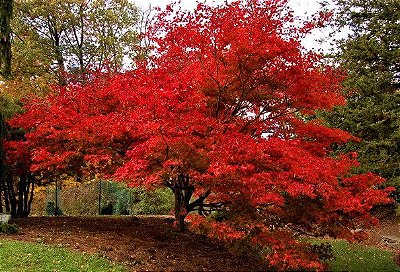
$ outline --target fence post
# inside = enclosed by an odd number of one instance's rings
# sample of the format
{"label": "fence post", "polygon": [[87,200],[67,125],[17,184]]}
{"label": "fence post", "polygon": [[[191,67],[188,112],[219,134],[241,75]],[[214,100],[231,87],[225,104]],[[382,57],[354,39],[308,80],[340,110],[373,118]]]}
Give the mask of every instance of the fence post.
{"label": "fence post", "polygon": [[58,179],[59,178],[55,177],[55,203],[54,216],[58,216]]}
{"label": "fence post", "polygon": [[101,207],[102,191],[102,181],[103,180],[99,179],[99,187],[98,202],[98,214],[101,215]]}

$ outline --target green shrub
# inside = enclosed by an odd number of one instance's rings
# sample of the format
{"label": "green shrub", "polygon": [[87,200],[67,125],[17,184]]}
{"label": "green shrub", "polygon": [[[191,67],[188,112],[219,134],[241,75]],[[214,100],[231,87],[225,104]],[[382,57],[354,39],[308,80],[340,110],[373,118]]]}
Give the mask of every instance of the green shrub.
{"label": "green shrub", "polygon": [[110,215],[114,214],[114,210],[113,205],[110,201],[107,205],[102,207],[101,210],[100,214],[103,215]]}
{"label": "green shrub", "polygon": [[160,189],[152,191],[148,191],[144,189],[140,188],[132,189],[135,193],[135,203],[133,203],[131,213],[134,214],[145,214],[166,215],[171,212],[173,205],[173,196],[172,192],[168,189]]}
{"label": "green shrub", "polygon": [[55,203],[50,201],[46,203],[46,215],[52,216],[51,215],[61,216],[63,215],[63,211],[58,207],[55,207]]}
{"label": "green shrub", "polygon": [[0,223],[0,233],[4,233],[11,234],[18,233],[20,229],[16,224],[4,223]]}
{"label": "green shrub", "polygon": [[324,262],[325,262],[336,259],[335,258],[335,257],[332,244],[327,243],[322,243],[318,244],[314,244],[310,245],[310,251],[313,253],[317,254],[320,260]]}
{"label": "green shrub", "polygon": [[115,214],[125,215],[129,215],[130,213],[130,206],[133,201],[134,197],[134,195],[132,189],[126,188],[121,188],[115,192],[116,199],[115,204],[115,211],[114,209]]}
{"label": "green shrub", "polygon": [[214,211],[206,218],[210,221],[222,222],[227,220],[228,219],[228,215],[226,211]]}

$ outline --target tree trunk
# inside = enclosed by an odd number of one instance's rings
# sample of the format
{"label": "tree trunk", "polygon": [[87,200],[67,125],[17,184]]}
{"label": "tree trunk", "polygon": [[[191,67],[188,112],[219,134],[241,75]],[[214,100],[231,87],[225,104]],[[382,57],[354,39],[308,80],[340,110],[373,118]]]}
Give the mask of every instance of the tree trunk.
{"label": "tree trunk", "polygon": [[185,230],[185,224],[184,220],[190,211],[190,200],[192,195],[194,191],[194,187],[189,183],[190,179],[189,175],[179,174],[177,179],[172,189],[174,194],[175,206],[175,221],[176,225],[179,230]]}
{"label": "tree trunk", "polygon": [[11,216],[14,218],[24,218],[28,217],[30,212],[33,196],[34,184],[34,180],[33,176],[29,173],[22,173],[18,178],[19,182],[17,188],[19,189],[16,191],[14,191],[13,183],[13,179],[11,176],[8,178],[7,189],[7,194],[10,200],[8,204],[10,206]]}
{"label": "tree trunk", "polygon": [[4,202],[5,210],[6,212],[11,214],[12,218],[25,218],[29,216],[31,208],[34,192],[34,185],[35,181],[34,177],[30,173],[26,173],[22,174],[18,177],[19,181],[16,192],[14,189],[14,180],[12,176],[7,172],[6,179],[7,183],[3,183]]}
{"label": "tree trunk", "polygon": [[3,186],[4,200],[4,204],[6,213],[10,213],[10,207],[9,194],[7,188],[6,179],[4,178],[2,182],[3,182]]}
{"label": "tree trunk", "polygon": [[[0,114],[0,213],[3,213],[3,196],[2,198],[3,194],[5,199],[5,175],[6,171],[5,166],[6,168],[5,161],[5,153],[3,145],[3,140],[6,134],[6,131],[3,117],[2,116],[1,111]],[[4,190],[4,195],[3,193]]]}
{"label": "tree trunk", "polygon": [[16,217],[20,217],[21,216],[23,212],[24,196],[24,190],[26,186],[26,174],[21,174],[19,178],[18,191],[17,211]]}
{"label": "tree trunk", "polygon": [[[11,74],[11,62],[12,58],[11,47],[11,27],[10,25],[12,17],[13,7],[13,0],[0,0],[0,75],[6,79],[10,78]],[[3,212],[3,202],[1,196],[3,190],[4,194],[5,207],[6,211],[9,211],[7,193],[5,189],[7,174],[4,151],[3,147],[2,142],[5,137],[6,133],[5,128],[5,122],[2,114],[0,111],[0,186],[0,212]]]}
{"label": "tree trunk", "polygon": [[0,0],[0,72],[1,76],[7,79],[11,76],[11,61],[12,57],[11,48],[11,30],[10,23],[12,18],[13,6],[13,0]]}
{"label": "tree trunk", "polygon": [[65,66],[63,54],[61,49],[59,33],[55,29],[53,36],[54,34],[54,45],[55,49],[56,57],[58,68],[58,82],[59,86],[64,86],[67,84],[65,76]]}
{"label": "tree trunk", "polygon": [[9,199],[10,213],[13,218],[16,218],[17,216],[17,202],[15,192],[13,185],[13,178],[8,172],[6,179],[7,177],[7,192]]}
{"label": "tree trunk", "polygon": [[58,208],[59,204],[58,201],[59,199],[58,192],[59,194],[58,189],[58,179],[56,176],[55,183],[55,203],[54,216],[58,216],[59,214],[59,206]]}
{"label": "tree trunk", "polygon": [[18,205],[18,209],[16,217],[21,218],[26,218],[29,216],[33,197],[34,183],[34,178],[30,173],[26,173],[22,175],[21,176],[21,183],[19,187],[19,192]]}
{"label": "tree trunk", "polygon": [[184,206],[182,194],[181,190],[177,188],[177,189],[174,190],[175,203],[175,212],[174,210],[175,216],[175,221],[176,225],[179,230],[183,230],[185,229],[185,225],[184,221],[187,214],[187,212]]}
{"label": "tree trunk", "polygon": [[102,192],[102,181],[103,180],[99,179],[99,187],[98,202],[98,214],[101,215],[101,208]]}
{"label": "tree trunk", "polygon": [[34,193],[35,183],[35,179],[33,175],[30,175],[30,180],[31,186],[29,199],[27,209],[27,217],[30,214],[31,210],[32,204]]}
{"label": "tree trunk", "polygon": [[50,15],[48,16],[47,17],[47,26],[50,34],[53,47],[54,47],[56,58],[58,69],[56,72],[56,74],[58,78],[58,82],[59,86],[65,86],[67,82],[66,83],[65,72],[65,64],[60,39],[60,35],[61,35],[60,31],[57,27],[57,23],[52,19]]}
{"label": "tree trunk", "polygon": [[2,178],[1,170],[2,172],[1,167],[1,161],[0,164],[0,213],[3,213],[3,185],[2,179],[1,176]]}

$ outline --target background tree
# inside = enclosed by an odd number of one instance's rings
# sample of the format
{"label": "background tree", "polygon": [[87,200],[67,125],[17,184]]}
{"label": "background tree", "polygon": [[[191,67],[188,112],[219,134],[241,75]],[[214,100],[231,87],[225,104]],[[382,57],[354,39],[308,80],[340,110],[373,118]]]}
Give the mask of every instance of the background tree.
{"label": "background tree", "polygon": [[81,75],[89,69],[96,70],[101,69],[107,66],[115,71],[120,70],[123,65],[124,57],[127,64],[135,55],[138,40],[135,29],[138,19],[138,11],[135,5],[127,0],[95,0],[91,1],[83,0],[56,1],[28,0],[16,1],[15,10],[15,31],[17,36],[21,38],[16,44],[18,51],[32,51],[29,55],[40,56],[32,63],[46,68],[57,75],[59,84],[65,84],[65,71]]}
{"label": "background tree", "polygon": [[347,28],[351,29],[348,37],[337,42],[339,53],[335,56],[338,63],[348,71],[348,76],[344,83],[348,94],[348,101],[346,106],[339,107],[331,114],[326,115],[330,125],[345,130],[362,139],[362,142],[352,142],[341,149],[347,151],[358,151],[361,166],[356,170],[360,172],[369,171],[374,172],[387,179],[386,186],[397,186],[397,200],[399,200],[400,186],[400,64],[400,2],[395,0],[370,0],[366,1],[356,0],[337,0],[333,2],[337,5],[336,23],[337,31]]}
{"label": "background tree", "polygon": [[6,91],[6,83],[11,77],[11,64],[12,60],[11,47],[11,21],[13,14],[13,1],[0,1],[0,73],[2,81],[0,87],[0,103],[2,107],[0,109],[0,212],[3,212],[3,204],[6,212],[10,213],[14,217],[26,217],[29,213],[31,203],[33,194],[34,179],[24,161],[17,163],[15,169],[6,161],[6,150],[5,141],[10,137],[5,118],[16,109],[13,106],[13,100]]}
{"label": "background tree", "polygon": [[[0,73],[2,81],[10,77],[11,73],[11,27],[10,25],[12,17],[13,1],[9,0],[2,0],[0,3]],[[6,124],[4,118],[5,112],[3,112],[5,107],[4,103],[3,92],[1,92],[0,97],[2,106],[0,110],[0,213],[4,212],[2,203],[3,191],[7,173],[7,167],[5,161],[4,142],[6,135]]]}

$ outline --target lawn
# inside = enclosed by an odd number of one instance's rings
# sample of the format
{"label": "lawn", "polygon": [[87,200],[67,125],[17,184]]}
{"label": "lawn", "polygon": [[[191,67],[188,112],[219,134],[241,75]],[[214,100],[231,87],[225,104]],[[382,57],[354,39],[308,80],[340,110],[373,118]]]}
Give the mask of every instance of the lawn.
{"label": "lawn", "polygon": [[318,244],[322,242],[328,242],[332,245],[335,257],[334,260],[329,261],[329,266],[332,271],[354,271],[367,272],[369,271],[374,272],[387,271],[393,272],[400,271],[400,267],[395,264],[393,252],[372,247],[368,247],[360,244],[351,244],[342,240],[320,240],[312,242]]}
{"label": "lawn", "polygon": [[75,271],[126,271],[124,267],[115,265],[103,258],[94,255],[78,253],[64,248],[39,244],[14,241],[0,240],[0,271],[43,271],[66,271],[70,272]]}

